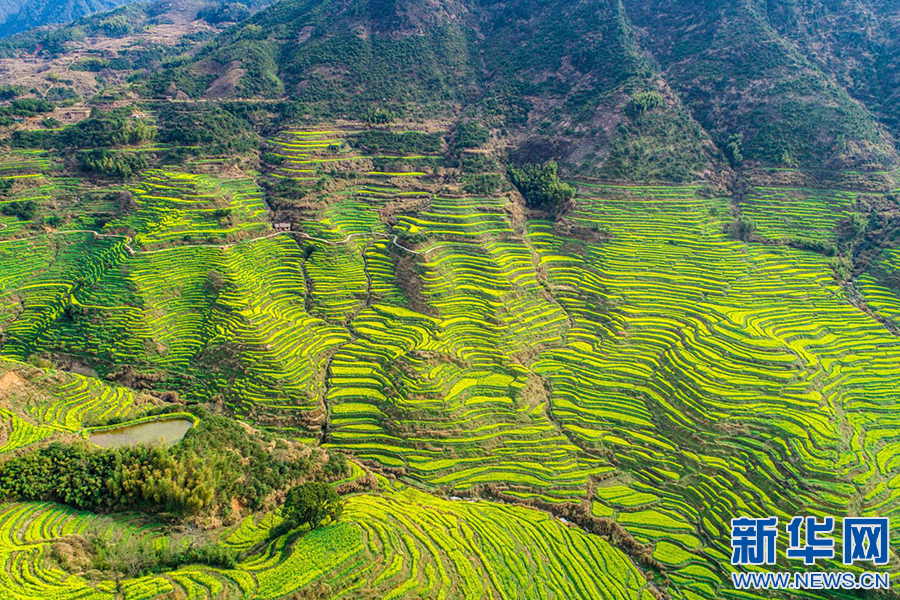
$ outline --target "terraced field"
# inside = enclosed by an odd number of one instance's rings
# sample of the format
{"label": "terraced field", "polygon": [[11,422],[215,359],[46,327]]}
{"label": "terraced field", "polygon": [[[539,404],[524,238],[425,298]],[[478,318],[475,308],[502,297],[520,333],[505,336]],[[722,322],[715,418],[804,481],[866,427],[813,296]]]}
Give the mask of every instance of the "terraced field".
{"label": "terraced field", "polygon": [[846,191],[836,191],[809,189],[777,188],[755,187],[749,197],[740,204],[741,212],[757,224],[759,234],[772,240],[789,240],[805,242],[833,243],[836,237],[836,228],[840,220],[848,217],[858,197],[857,193]]}
{"label": "terraced field", "polygon": [[194,599],[224,597],[281,598],[303,587],[319,586],[335,596],[395,598],[400,597],[456,598],[490,597],[511,598],[519,596],[547,597],[563,592],[567,598],[650,598],[645,579],[622,553],[601,539],[567,527],[537,511],[485,502],[474,503],[442,500],[408,489],[352,497],[340,522],[308,533],[288,550],[284,536],[267,541],[267,533],[281,520],[276,514],[246,521],[222,536],[222,544],[238,548],[260,548],[234,569],[194,567],[113,583],[71,576],[48,561],[52,544],[94,535],[127,536],[165,544],[157,526],[136,517],[111,519],[47,503],[6,505],[0,515],[2,571],[0,586],[5,598],[150,598],[168,594]]}
{"label": "terraced field", "polygon": [[[299,591],[341,598],[685,598],[746,598],[729,584],[729,519],[741,515],[893,515],[900,506],[898,393],[900,342],[878,319],[900,323],[900,300],[894,283],[896,251],[886,250],[850,291],[838,284],[829,257],[786,245],[740,242],[725,233],[733,211],[727,199],[706,197],[697,186],[578,184],[573,208],[556,221],[522,213],[514,194],[464,195],[449,175],[420,168],[436,157],[390,156],[408,170],[378,171],[377,160],[348,146],[351,128],[319,127],[272,136],[265,181],[291,179],[325,191],[291,213],[289,227],[275,230],[262,187],[253,176],[205,175],[210,163],[152,170],[124,185],[80,195],[65,226],[47,228],[4,215],[0,232],[0,454],[19,453],[47,440],[79,437],[93,424],[141,416],[177,391],[178,402],[201,402],[278,435],[344,452],[353,459],[350,483],[370,477],[378,484],[349,493],[340,520],[298,537],[279,532],[278,509],[243,516],[238,524],[218,524],[206,534],[242,554],[233,570],[195,565],[119,582],[63,571],[53,545],[80,536],[133,536],[166,545],[165,526],[134,515],[98,516],[47,503],[14,503],[0,507],[1,596],[15,598],[286,597]],[[831,244],[859,198],[845,191],[759,187],[738,207],[768,240]],[[36,169],[41,180],[21,191],[47,207],[68,182],[37,157],[19,170]],[[581,520],[609,533],[604,537],[556,517],[582,506]],[[127,191],[134,204],[120,211],[113,194]],[[861,310],[850,293],[859,293],[872,313]],[[113,220],[93,216],[118,211]]]}
{"label": "terraced field", "polygon": [[878,316],[896,324],[900,325],[900,298],[897,287],[900,279],[896,276],[900,275],[900,253],[895,249],[887,249],[882,252],[869,272],[860,276],[856,282],[856,287],[872,311]]}
{"label": "terraced field", "polygon": [[[410,154],[406,155],[371,155],[358,151],[351,146],[349,138],[355,131],[343,128],[324,128],[307,131],[296,130],[283,132],[268,140],[273,155],[278,158],[280,164],[275,165],[273,177],[310,182],[315,181],[324,174],[355,169],[377,181],[398,177],[415,179],[427,175],[418,167],[440,157],[433,155]],[[379,159],[386,159],[408,165],[396,170],[387,171],[377,169],[372,162]]]}

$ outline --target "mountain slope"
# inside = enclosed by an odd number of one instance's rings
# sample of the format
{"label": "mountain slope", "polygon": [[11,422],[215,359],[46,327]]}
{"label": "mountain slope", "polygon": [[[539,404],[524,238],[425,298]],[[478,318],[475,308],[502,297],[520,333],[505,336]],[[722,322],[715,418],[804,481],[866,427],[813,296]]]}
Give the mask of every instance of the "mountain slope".
{"label": "mountain slope", "polygon": [[837,2],[825,2],[821,0],[802,0],[798,2],[769,2],[767,7],[769,19],[781,34],[795,42],[810,60],[835,77],[838,82],[876,114],[891,128],[895,136],[900,134],[900,18],[895,3],[884,0],[841,0]]}
{"label": "mountain slope", "polygon": [[896,165],[896,149],[873,114],[851,96],[773,27],[765,12],[750,2],[731,0],[715,4],[684,1],[673,2],[626,0],[625,4],[632,19],[642,31],[642,41],[662,68],[665,76],[680,94],[695,116],[722,148],[732,141],[739,141],[745,158],[767,164],[785,166],[874,169]]}
{"label": "mountain slope", "polygon": [[713,160],[820,169],[882,170],[898,163],[897,149],[883,122],[895,127],[892,107],[896,100],[895,20],[886,6],[871,1],[878,27],[868,32],[865,19],[833,7],[821,10],[838,17],[816,20],[817,26],[851,24],[848,45],[876,49],[842,58],[839,52],[824,52],[844,38],[827,43],[822,53],[813,52],[815,30],[791,14],[820,14],[814,0],[805,3],[728,1],[714,6],[689,2],[586,0],[577,2],[518,0],[503,3],[468,0],[397,0],[392,2],[283,0],[214,40],[198,56],[186,56],[149,80],[149,89],[157,95],[184,93],[192,97],[261,97],[322,104],[351,118],[386,103],[403,112],[452,115],[464,107],[472,117],[489,119],[509,134],[524,157],[561,159],[582,174],[634,180],[687,180],[710,168]]}
{"label": "mountain slope", "polygon": [[[470,118],[484,119],[511,137],[523,160],[561,159],[585,174],[637,179],[689,180],[711,166],[712,144],[639,49],[627,18],[618,2],[519,2],[487,4],[466,0],[367,2],[360,0],[283,0],[219,37],[196,56],[186,56],[147,81],[152,94],[174,96],[181,92],[195,98],[249,97],[278,98],[327,106],[327,110],[353,118],[384,106],[400,116],[419,114],[452,117],[462,112]],[[633,96],[651,92],[658,101],[646,111],[631,111]]]}
{"label": "mountain slope", "polygon": [[[632,27],[620,3],[611,1],[554,2],[520,2],[485,10],[482,19],[483,42],[480,56],[485,68],[485,95],[494,106],[525,100],[532,110],[523,132],[527,141],[524,160],[548,160],[554,151],[585,174],[621,179],[666,180],[689,180],[708,167],[711,143],[639,48]],[[635,98],[649,99],[650,104],[640,110],[635,108]]]}
{"label": "mountain slope", "polygon": [[133,1],[131,0],[5,0],[0,6],[0,38],[15,34],[39,26],[72,22],[83,16],[93,13],[108,10]]}
{"label": "mountain slope", "polygon": [[460,89],[472,82],[468,43],[459,7],[452,2],[438,3],[423,8],[414,2],[349,2],[341,0],[289,0],[278,3],[221,36],[187,65],[154,80],[156,93],[164,92],[170,83],[191,96],[212,95],[279,97],[286,95],[300,101],[329,100],[375,102],[390,98],[393,103],[457,100]]}

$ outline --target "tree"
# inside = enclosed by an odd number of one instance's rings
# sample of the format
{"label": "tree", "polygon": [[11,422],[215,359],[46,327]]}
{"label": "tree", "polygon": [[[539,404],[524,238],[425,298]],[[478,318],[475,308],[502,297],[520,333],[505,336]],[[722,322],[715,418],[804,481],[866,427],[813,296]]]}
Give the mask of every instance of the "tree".
{"label": "tree", "polygon": [[227,2],[217,6],[211,6],[201,9],[197,15],[197,19],[202,19],[211,24],[216,24],[226,22],[239,22],[244,20],[251,15],[251,9],[245,4],[236,2],[232,3]]}
{"label": "tree", "polygon": [[490,137],[489,131],[484,127],[475,122],[470,123],[463,123],[457,128],[453,146],[455,150],[467,148],[477,148],[485,144],[489,141]]}
{"label": "tree", "polygon": [[24,220],[32,220],[36,216],[37,208],[36,202],[32,200],[23,200],[4,204],[0,209],[0,213],[9,216],[14,216]]}
{"label": "tree", "polygon": [[744,158],[742,151],[743,133],[737,133],[728,137],[725,144],[724,153],[732,167],[737,167],[742,163]]}
{"label": "tree", "polygon": [[282,512],[284,519],[295,522],[299,525],[310,524],[311,529],[317,528],[325,519],[330,518],[335,520],[340,517],[343,510],[343,503],[338,495],[329,484],[321,482],[307,482],[294,487],[287,493]]}
{"label": "tree", "polygon": [[735,239],[747,242],[751,240],[756,232],[757,226],[753,220],[743,215],[740,215],[725,228]]}
{"label": "tree", "polygon": [[530,208],[551,211],[556,209],[575,196],[576,190],[571,186],[561,181],[558,175],[556,162],[551,162],[545,165],[533,164],[526,164],[522,168],[510,167],[508,171],[510,179],[525,199],[526,205]]}
{"label": "tree", "polygon": [[116,152],[112,152],[104,148],[98,148],[93,150],[80,152],[78,156],[82,170],[126,179],[148,166],[147,160],[140,154]]}
{"label": "tree", "polygon": [[625,111],[631,118],[636,119],[653,110],[663,104],[663,98],[658,92],[650,90],[651,91],[636,92],[629,101],[626,106]]}

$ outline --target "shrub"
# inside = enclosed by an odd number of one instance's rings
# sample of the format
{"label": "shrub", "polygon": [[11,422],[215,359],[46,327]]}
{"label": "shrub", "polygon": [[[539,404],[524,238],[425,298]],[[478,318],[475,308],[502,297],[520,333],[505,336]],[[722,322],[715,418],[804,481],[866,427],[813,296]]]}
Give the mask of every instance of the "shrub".
{"label": "shrub", "polygon": [[386,124],[391,122],[397,118],[397,113],[389,109],[381,107],[367,109],[364,116],[365,121],[372,124]]}
{"label": "shrub", "polygon": [[264,152],[261,157],[264,162],[270,165],[282,165],[285,160],[283,156],[270,152]]}
{"label": "shrub", "polygon": [[463,186],[465,192],[469,194],[480,195],[486,195],[491,194],[498,190],[502,184],[502,180],[500,174],[483,174],[467,176]]}
{"label": "shrub", "polygon": [[70,67],[71,70],[93,72],[98,72],[109,67],[109,62],[105,60],[95,57],[88,57],[75,61]]}
{"label": "shrub", "polygon": [[442,143],[442,135],[438,133],[430,134],[415,132],[395,132],[375,130],[361,132],[352,138],[354,144],[372,151],[384,151],[402,154],[433,153],[440,152]]}
{"label": "shrub", "polygon": [[0,100],[8,100],[16,97],[24,93],[24,89],[22,86],[14,85],[0,85]]}
{"label": "shrub", "polygon": [[728,160],[732,167],[737,167],[742,163],[744,158],[742,151],[743,133],[738,133],[730,136],[727,140],[723,151],[727,160]]}
{"label": "shrub", "polygon": [[[238,561],[237,553],[230,548],[212,543],[197,544],[193,540],[189,543],[158,545],[153,540],[137,535],[120,535],[119,537],[103,536],[92,536],[86,540],[90,548],[90,567],[100,571],[111,572],[131,577],[137,577],[174,569],[190,564],[194,565],[198,564],[225,569],[234,569]],[[54,549],[56,554],[64,555],[64,553]]]}
{"label": "shrub", "polygon": [[480,154],[473,154],[462,157],[461,168],[464,173],[480,173],[498,170],[499,166],[491,157]]}
{"label": "shrub", "polygon": [[726,226],[726,232],[729,232],[735,239],[743,241],[750,241],[754,235],[757,229],[756,223],[748,217],[741,215],[734,220],[730,224]]}

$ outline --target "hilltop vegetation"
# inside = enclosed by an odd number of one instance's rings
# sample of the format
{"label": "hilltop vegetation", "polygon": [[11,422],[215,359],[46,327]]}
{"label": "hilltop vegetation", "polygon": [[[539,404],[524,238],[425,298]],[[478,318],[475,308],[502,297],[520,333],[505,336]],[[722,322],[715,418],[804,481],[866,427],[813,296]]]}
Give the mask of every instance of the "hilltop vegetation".
{"label": "hilltop vegetation", "polygon": [[[236,26],[215,36],[195,31],[175,46],[126,46],[112,57],[86,56],[76,65],[93,73],[128,72],[145,96],[157,98],[284,100],[286,114],[313,110],[323,119],[377,114],[381,125],[392,119],[463,115],[469,120],[486,123],[521,149],[523,162],[555,161],[581,175],[626,180],[688,182],[719,164],[805,169],[883,171],[897,166],[895,113],[897,72],[890,10],[873,0],[858,0],[841,9],[812,2],[770,2],[765,11],[731,0],[713,8],[695,4],[530,2],[478,3],[468,0],[444,0],[435,8],[414,0],[384,3],[283,0],[252,14],[266,3],[213,3],[200,12],[207,25],[240,20]],[[166,20],[191,19],[188,8],[138,4],[79,20],[68,28],[17,35],[0,46],[0,54],[59,55],[85,34],[127,39]],[[836,38],[832,32],[847,29],[847,39]]]}
{"label": "hilltop vegetation", "polygon": [[[804,166],[827,168],[877,169],[895,166],[897,152],[871,112],[828,78],[807,55],[798,52],[788,40],[782,40],[766,15],[744,3],[726,0],[712,10],[698,3],[625,2],[633,21],[647,32],[646,45],[663,67],[663,75],[679,91],[695,117],[719,146],[724,148],[733,134],[743,135],[742,152],[747,159],[785,167]],[[773,3],[773,7],[792,3]]]}

